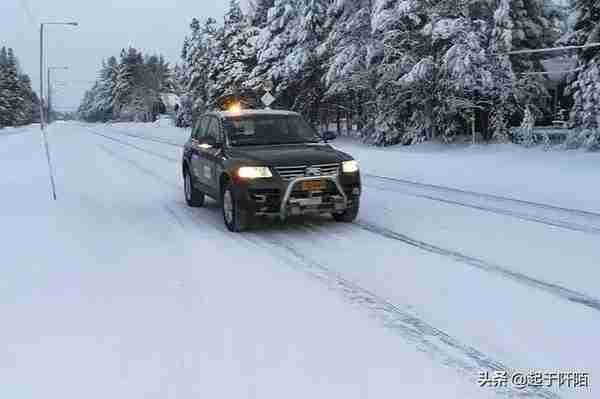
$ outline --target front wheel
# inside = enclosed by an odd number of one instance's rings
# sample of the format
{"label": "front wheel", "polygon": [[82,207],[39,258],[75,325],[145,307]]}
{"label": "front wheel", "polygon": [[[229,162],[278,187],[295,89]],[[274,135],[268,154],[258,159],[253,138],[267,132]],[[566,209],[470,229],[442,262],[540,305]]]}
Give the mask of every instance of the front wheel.
{"label": "front wheel", "polygon": [[205,200],[205,194],[197,190],[193,185],[190,174],[187,170],[184,174],[184,190],[186,202],[190,207],[200,207],[204,206]]}
{"label": "front wheel", "polygon": [[354,221],[357,217],[359,212],[360,204],[360,200],[357,196],[353,201],[352,205],[344,211],[340,212],[336,212],[332,213],[334,220],[338,222],[350,223]]}
{"label": "front wheel", "polygon": [[251,218],[248,212],[240,207],[236,200],[233,191],[232,183],[227,183],[222,196],[222,210],[224,222],[228,230],[232,232],[242,232],[248,229],[251,223]]}

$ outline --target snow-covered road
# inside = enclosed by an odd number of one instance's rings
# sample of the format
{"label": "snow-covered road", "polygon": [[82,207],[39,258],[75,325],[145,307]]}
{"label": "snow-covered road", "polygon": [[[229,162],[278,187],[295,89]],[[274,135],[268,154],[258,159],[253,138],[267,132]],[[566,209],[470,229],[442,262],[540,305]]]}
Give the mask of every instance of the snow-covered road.
{"label": "snow-covered road", "polygon": [[[570,203],[567,195],[554,198],[544,181],[538,182],[540,197],[526,195],[515,186],[504,190],[462,181],[423,181],[392,167],[388,161],[403,154],[364,148],[346,140],[335,144],[357,155],[365,172],[363,205],[357,224],[341,225],[324,218],[295,219],[288,223],[268,222],[248,234],[233,235],[225,231],[216,202],[203,209],[187,209],[182,197],[180,161],[184,130],[135,125],[114,125],[54,124],[50,131],[59,201],[49,202],[48,178],[38,131],[31,128],[0,137],[0,207],[2,258],[0,281],[0,397],[123,398],[270,397],[418,398],[542,397],[597,398],[596,378],[600,375],[600,269],[600,215],[594,207],[595,193],[580,185],[579,198]],[[527,387],[479,387],[479,371],[570,372],[590,373],[590,388]],[[432,165],[437,169],[457,167],[454,158]]]}

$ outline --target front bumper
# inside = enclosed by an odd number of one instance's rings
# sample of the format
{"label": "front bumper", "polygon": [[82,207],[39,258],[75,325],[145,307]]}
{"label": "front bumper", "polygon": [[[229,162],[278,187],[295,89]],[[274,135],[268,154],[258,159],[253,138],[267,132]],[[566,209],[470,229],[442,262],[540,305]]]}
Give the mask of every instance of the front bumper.
{"label": "front bumper", "polygon": [[[290,216],[312,214],[321,214],[335,212],[342,212],[352,206],[359,198],[361,193],[360,173],[346,175],[310,177],[300,177],[289,180],[284,180],[278,177],[243,182],[239,183],[238,199],[241,205],[251,213],[258,216],[275,216],[283,220]],[[301,191],[301,182],[321,180],[326,181],[326,189],[318,192]]]}

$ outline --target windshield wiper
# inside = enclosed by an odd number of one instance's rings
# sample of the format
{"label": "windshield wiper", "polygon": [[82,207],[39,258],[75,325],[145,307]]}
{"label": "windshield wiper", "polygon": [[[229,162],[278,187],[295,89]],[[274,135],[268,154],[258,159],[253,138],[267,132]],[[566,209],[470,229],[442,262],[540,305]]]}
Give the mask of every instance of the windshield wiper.
{"label": "windshield wiper", "polygon": [[313,140],[309,140],[305,141],[301,141],[281,142],[250,142],[246,143],[240,142],[233,142],[232,144],[236,146],[261,146],[282,145],[292,145],[313,143],[319,143],[319,141]]}
{"label": "windshield wiper", "polygon": [[232,145],[235,146],[259,146],[270,145],[266,143],[248,142],[232,142]]}

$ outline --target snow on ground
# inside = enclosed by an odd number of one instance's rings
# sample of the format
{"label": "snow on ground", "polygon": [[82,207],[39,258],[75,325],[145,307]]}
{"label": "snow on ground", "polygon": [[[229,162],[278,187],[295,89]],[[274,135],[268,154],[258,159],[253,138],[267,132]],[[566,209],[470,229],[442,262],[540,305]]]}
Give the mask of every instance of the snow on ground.
{"label": "snow on ground", "polygon": [[46,171],[37,131],[4,139],[0,146],[3,174],[1,208],[3,254],[0,304],[3,322],[0,337],[1,397],[122,398],[223,396],[228,397],[396,397],[399,392],[436,397],[450,393],[452,397],[489,397],[492,391],[483,390],[409,345],[399,345],[394,334],[365,319],[321,286],[297,277],[281,260],[240,237],[230,236],[212,216],[214,209],[190,213],[184,207],[174,167],[169,169],[172,179],[164,182],[122,160],[130,157],[152,169],[164,169],[164,164],[109,143],[73,127],[51,133],[56,164],[59,202],[49,202]]}
{"label": "snow on ground", "polygon": [[[182,398],[203,396],[267,397],[471,398],[505,396],[596,398],[595,375],[600,375],[597,333],[600,329],[600,295],[596,262],[600,257],[594,225],[550,223],[552,215],[533,220],[534,209],[521,206],[518,215],[490,211],[480,198],[475,206],[456,205],[463,197],[444,202],[431,199],[434,194],[449,199],[450,193],[433,193],[367,177],[359,222],[341,226],[321,217],[287,223],[269,222],[247,235],[227,234],[214,201],[203,210],[187,209],[182,198],[179,171],[180,147],[188,133],[179,129],[136,124],[90,125],[54,124],[50,134],[56,169],[59,201],[51,202],[38,129],[0,138],[0,166],[5,172],[0,179],[0,241],[3,245],[0,305],[4,328],[0,329],[0,397],[171,397]],[[527,199],[594,210],[594,188],[589,184],[574,187],[580,172],[589,175],[594,166],[592,154],[535,153],[529,160],[521,150],[478,148],[444,150],[424,146],[411,149],[371,149],[343,139],[335,144],[359,157],[363,172]],[[590,389],[481,389],[476,382],[479,370],[578,371],[591,373]],[[576,203],[553,193],[546,179],[527,179],[538,170],[557,171],[551,185],[576,188],[582,198]],[[497,173],[497,165],[508,163],[519,175]],[[469,174],[457,175],[461,161],[475,167]],[[492,185],[485,177],[496,176]],[[515,205],[503,204],[503,211]]]}
{"label": "snow on ground", "polygon": [[359,159],[364,159],[363,168],[365,172],[378,175],[401,177],[405,179],[539,202],[564,207],[600,212],[600,186],[594,183],[600,173],[600,154],[577,151],[545,151],[540,148],[530,149],[511,144],[501,145],[449,145],[430,143],[406,147],[400,146],[384,148],[365,147],[357,141],[347,138],[342,138],[334,144],[352,153]]}

